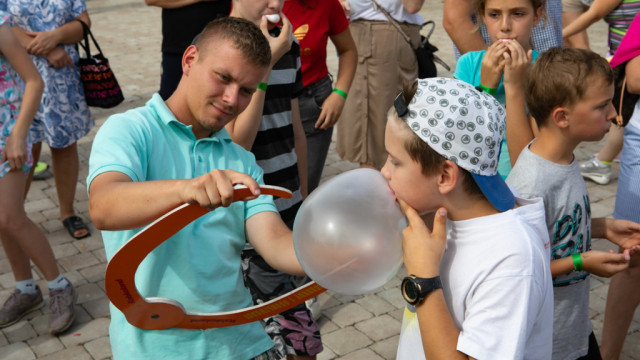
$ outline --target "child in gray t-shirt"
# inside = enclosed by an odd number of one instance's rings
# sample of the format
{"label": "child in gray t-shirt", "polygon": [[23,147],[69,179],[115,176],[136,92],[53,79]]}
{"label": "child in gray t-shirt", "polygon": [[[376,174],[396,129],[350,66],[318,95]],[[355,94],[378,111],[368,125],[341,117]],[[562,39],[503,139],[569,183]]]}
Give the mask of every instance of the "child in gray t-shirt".
{"label": "child in gray t-shirt", "polygon": [[[580,141],[596,141],[601,139],[608,130],[616,113],[611,101],[613,93],[613,78],[611,70],[606,60],[593,52],[585,50],[554,48],[540,56],[528,75],[525,88],[528,106],[539,127],[539,135],[521,153],[507,180],[508,184],[520,193],[522,197],[544,197],[546,220],[551,242],[551,271],[554,283],[554,310],[553,359],[601,358],[589,318],[589,274],[608,277],[626,268],[631,255],[639,257],[640,225],[629,221],[591,217],[588,193],[573,152]],[[620,254],[591,250],[591,237],[606,238],[627,250]]]}

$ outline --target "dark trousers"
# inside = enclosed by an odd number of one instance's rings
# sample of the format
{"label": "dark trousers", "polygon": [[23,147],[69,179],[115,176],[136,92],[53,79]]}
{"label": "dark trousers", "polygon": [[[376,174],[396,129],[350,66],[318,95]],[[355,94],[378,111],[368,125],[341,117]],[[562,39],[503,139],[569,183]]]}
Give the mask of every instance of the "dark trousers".
{"label": "dark trousers", "polygon": [[167,100],[173,93],[177,87],[182,75],[182,54],[162,53],[162,72],[159,93],[163,100]]}

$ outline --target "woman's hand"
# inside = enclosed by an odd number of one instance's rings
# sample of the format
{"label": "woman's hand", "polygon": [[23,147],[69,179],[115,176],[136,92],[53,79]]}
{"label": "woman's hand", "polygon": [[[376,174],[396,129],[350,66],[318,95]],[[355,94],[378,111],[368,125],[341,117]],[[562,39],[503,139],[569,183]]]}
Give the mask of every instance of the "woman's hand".
{"label": "woman's hand", "polygon": [[26,48],[27,51],[32,54],[44,57],[56,47],[57,47],[60,42],[59,38],[57,36],[55,31],[45,31],[43,32],[27,32],[26,34],[33,37],[33,38]]}
{"label": "woman's hand", "polygon": [[61,68],[65,66],[69,66],[73,67],[74,65],[73,61],[69,54],[65,50],[60,47],[56,47],[45,56],[47,60],[53,67],[57,68]]}
{"label": "woman's hand", "polygon": [[26,137],[18,136],[15,134],[11,134],[7,139],[4,150],[2,154],[1,163],[8,161],[12,171],[16,170],[21,169],[26,162],[28,157],[26,146]]}
{"label": "woman's hand", "polygon": [[333,91],[324,101],[321,107],[321,112],[314,126],[319,129],[325,130],[334,126],[337,122],[340,116],[344,106],[346,99]]}

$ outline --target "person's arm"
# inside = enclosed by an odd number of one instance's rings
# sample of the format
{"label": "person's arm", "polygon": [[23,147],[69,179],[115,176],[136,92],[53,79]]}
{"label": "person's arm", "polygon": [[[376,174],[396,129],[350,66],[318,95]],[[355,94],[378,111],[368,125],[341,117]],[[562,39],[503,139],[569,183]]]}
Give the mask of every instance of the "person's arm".
{"label": "person's arm", "polygon": [[[227,124],[225,128],[235,143],[250,151],[258,131],[262,116],[266,91],[258,90],[253,95],[248,107],[234,119]],[[281,32],[278,37],[273,37],[268,33],[267,26],[267,19],[263,16],[260,27],[268,41],[271,49],[271,62],[268,69],[261,82],[267,83],[272,69],[279,59],[290,50],[293,39],[292,30],[292,26],[290,22],[283,13],[280,13],[281,19],[283,24]]]}
{"label": "person's arm", "polygon": [[[423,278],[431,278],[439,275],[439,268],[446,244],[446,210],[443,208],[437,209],[433,224],[433,231],[429,230],[421,217],[416,211],[403,201],[399,200],[400,206],[407,219],[409,224],[403,231],[403,238],[402,242],[404,263],[408,273]],[[457,343],[460,332],[454,322],[446,303],[442,289],[437,289],[428,294],[421,304],[417,305],[416,309],[425,356],[429,359],[470,359],[467,355],[457,351]]]}
{"label": "person's arm", "polygon": [[[357,51],[355,43],[348,28],[341,33],[331,36],[330,39],[335,46],[339,56],[338,57],[339,62],[337,80],[334,87],[348,94],[353,79],[356,71],[357,63]],[[314,126],[320,129],[327,129],[335,125],[339,118],[343,109],[346,99],[338,93],[332,92],[323,103],[321,112]]]}
{"label": "person's arm", "polygon": [[4,150],[1,157],[1,162],[9,161],[11,170],[16,170],[21,168],[23,164],[27,162],[28,155],[26,147],[26,139],[33,119],[38,110],[40,103],[44,87],[43,81],[37,69],[28,54],[13,33],[9,25],[3,24],[0,28],[0,52],[8,61],[23,81],[25,85],[19,113],[12,131],[6,142]]}
{"label": "person's arm", "polygon": [[473,2],[470,0],[444,0],[443,23],[443,27],[458,49],[461,54],[471,51],[476,51],[486,49],[487,45],[472,20],[473,10]]}
{"label": "person's arm", "polygon": [[82,21],[90,27],[91,25],[90,19],[87,11],[84,11],[73,20],[55,29],[49,31],[35,32],[26,32],[26,35],[33,37],[26,48],[29,53],[40,56],[45,56],[61,44],[72,44],[76,43],[82,39],[84,33],[82,24],[78,21],[74,21],[77,19]]}
{"label": "person's arm", "polygon": [[307,140],[301,120],[297,97],[291,100],[292,123],[294,136],[294,144],[297,160],[298,175],[299,177],[301,194],[304,199],[308,194],[308,181],[307,150]]}
{"label": "person's arm", "polygon": [[592,224],[591,229],[593,238],[603,238],[607,239],[613,243],[626,250],[630,250],[634,248],[640,247],[640,224],[628,220],[608,218],[593,218],[591,222]]}
{"label": "person's arm", "polygon": [[562,29],[562,35],[565,39],[587,29],[589,26],[603,18],[618,6],[621,2],[621,0],[594,0],[591,6],[575,20]]}
{"label": "person's arm", "polygon": [[294,275],[305,275],[305,274],[299,263],[294,250],[292,234],[291,230],[284,224],[278,213],[266,211],[254,215],[245,221],[245,230],[247,239],[254,248],[266,261],[272,267],[282,272]]}
{"label": "person's arm", "polygon": [[420,11],[420,10],[424,3],[424,0],[402,0],[402,3],[404,7],[409,13],[414,14]]}
{"label": "person's arm", "polygon": [[233,185],[238,184],[243,184],[250,188],[254,195],[259,195],[260,191],[257,183],[251,176],[231,170],[215,170],[201,176],[191,179],[147,181],[133,182],[126,174],[114,171],[105,172],[95,177],[89,185],[89,209],[92,221],[99,230],[121,230],[132,229],[146,225],[150,223],[168,211],[182,204],[194,202],[201,206],[213,209],[222,206],[227,206],[233,201]]}
{"label": "person's arm", "polygon": [[629,60],[625,66],[626,84],[627,91],[634,94],[640,94],[640,56],[637,56],[630,60]]}
{"label": "person's arm", "polygon": [[506,44],[510,51],[504,53],[505,60],[504,80],[503,82],[505,91],[506,111],[506,134],[507,146],[511,162],[511,166],[514,166],[520,153],[534,137],[533,131],[526,110],[526,103],[523,84],[525,73],[532,59],[532,51],[525,52],[521,45],[516,41],[511,41]]}
{"label": "person's arm", "polygon": [[[620,271],[624,270],[628,267],[630,258],[628,249],[621,253],[617,253],[593,250],[591,250],[580,254],[583,266],[583,270],[591,274],[603,277],[608,277],[612,276]],[[575,267],[572,256],[567,256],[561,259],[551,260],[551,276],[557,276],[573,272]]]}
{"label": "person's arm", "polygon": [[155,6],[163,8],[171,9],[178,8],[194,4],[199,2],[210,1],[217,1],[215,0],[145,0],[145,4],[148,6]]}

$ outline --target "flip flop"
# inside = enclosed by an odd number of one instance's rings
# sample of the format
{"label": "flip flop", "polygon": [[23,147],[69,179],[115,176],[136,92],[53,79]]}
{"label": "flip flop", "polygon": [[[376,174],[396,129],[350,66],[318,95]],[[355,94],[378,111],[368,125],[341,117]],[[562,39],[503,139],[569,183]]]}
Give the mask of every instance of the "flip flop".
{"label": "flip flop", "polygon": [[[75,215],[68,217],[62,221],[63,225],[68,231],[71,236],[76,239],[82,239],[87,237],[91,235],[89,229],[80,217]],[[79,236],[75,236],[76,232],[84,229],[88,230],[86,234]]]}

